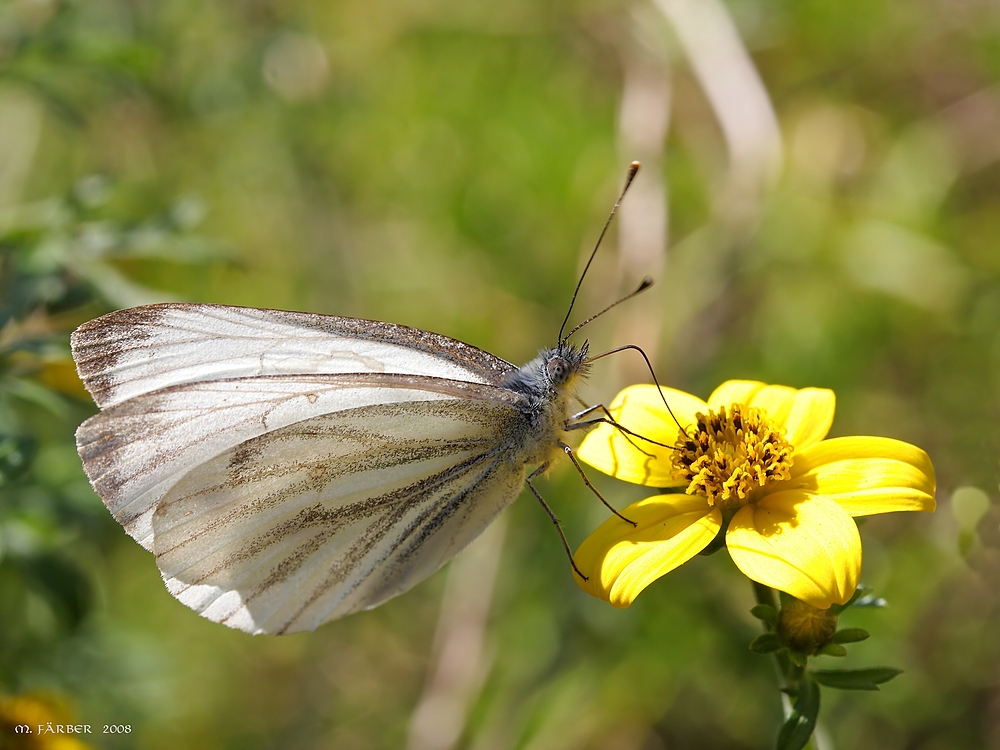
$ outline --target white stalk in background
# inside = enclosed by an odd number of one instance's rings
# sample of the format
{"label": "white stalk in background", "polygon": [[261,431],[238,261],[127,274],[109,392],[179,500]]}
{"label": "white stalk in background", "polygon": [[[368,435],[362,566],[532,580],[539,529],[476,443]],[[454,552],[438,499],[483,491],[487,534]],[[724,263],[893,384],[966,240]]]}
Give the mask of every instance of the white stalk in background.
{"label": "white stalk in background", "polygon": [[462,553],[451,562],[426,683],[410,720],[407,750],[450,750],[456,746],[465,728],[469,708],[478,694],[489,668],[490,657],[484,644],[486,627],[507,524],[507,515],[501,515]]}
{"label": "white stalk in background", "polygon": [[721,0],[652,0],[668,20],[697,80],[714,112],[726,142],[729,158],[727,184],[720,192],[717,207],[724,220],[754,219],[760,208],[760,200],[778,177],[782,164],[782,142],[777,117],[766,89],[728,10]]}

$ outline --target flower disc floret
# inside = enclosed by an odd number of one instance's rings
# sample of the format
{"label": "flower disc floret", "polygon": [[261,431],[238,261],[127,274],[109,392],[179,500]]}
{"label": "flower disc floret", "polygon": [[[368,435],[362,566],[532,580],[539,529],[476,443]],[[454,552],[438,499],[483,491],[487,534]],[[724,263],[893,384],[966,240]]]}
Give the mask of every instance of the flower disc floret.
{"label": "flower disc floret", "polygon": [[704,496],[711,506],[736,507],[750,501],[755,492],[774,482],[788,480],[790,476],[792,447],[760,409],[733,404],[728,409],[724,406],[706,413],[697,413],[695,426],[677,440],[672,458],[673,476],[687,484],[686,494]]}

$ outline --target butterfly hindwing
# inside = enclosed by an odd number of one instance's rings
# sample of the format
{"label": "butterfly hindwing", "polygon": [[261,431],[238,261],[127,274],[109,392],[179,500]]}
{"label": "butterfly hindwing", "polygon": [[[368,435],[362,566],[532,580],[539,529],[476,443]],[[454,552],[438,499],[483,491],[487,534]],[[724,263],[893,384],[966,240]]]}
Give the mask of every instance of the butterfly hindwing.
{"label": "butterfly hindwing", "polygon": [[252,632],[282,633],[314,628],[324,621],[376,605],[418,583],[469,543],[522,489],[524,464],[511,460],[511,439],[527,428],[524,415],[507,404],[481,400],[455,399],[371,405],[311,418],[248,440],[190,471],[160,500],[153,521],[153,550],[170,591],[183,602],[208,618]]}
{"label": "butterfly hindwing", "polygon": [[147,549],[152,549],[152,514],[160,500],[180,478],[203,462],[257,436],[309,418],[368,405],[445,399],[470,398],[516,405],[517,397],[508,391],[488,386],[436,378],[375,373],[331,375],[298,375],[240,378],[186,384],[167,388],[114,405],[85,421],[77,431],[77,445],[87,476],[111,512],[128,533]]}

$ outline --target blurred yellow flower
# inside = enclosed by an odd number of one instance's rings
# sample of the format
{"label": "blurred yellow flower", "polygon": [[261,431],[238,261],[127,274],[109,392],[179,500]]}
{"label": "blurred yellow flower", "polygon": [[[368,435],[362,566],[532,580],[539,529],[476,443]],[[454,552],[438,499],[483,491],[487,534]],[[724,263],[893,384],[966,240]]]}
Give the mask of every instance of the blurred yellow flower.
{"label": "blurred yellow flower", "polygon": [[847,437],[824,440],[834,418],[835,398],[831,390],[812,388],[799,390],[749,381],[727,381],[706,401],[670,388],[661,389],[672,415],[654,385],[636,385],[621,391],[609,408],[616,421],[628,430],[670,448],[629,437],[607,423],[590,432],[577,452],[581,460],[619,479],[657,488],[684,488],[684,492],[659,494],[640,501],[621,511],[636,527],[612,516],[579,547],[574,560],[589,581],[577,580],[584,590],[619,607],[627,607],[646,586],[701,552],[723,531],[732,560],[747,577],[821,609],[847,602],[855,591],[860,575],[862,548],[854,517],[904,510],[931,511],[936,507],[934,469],[926,452],[901,441],[879,437]]}
{"label": "blurred yellow flower", "polygon": [[63,701],[55,697],[35,694],[27,694],[16,696],[0,696],[0,748],[10,748],[14,750],[93,750],[93,746],[76,738],[75,734],[92,733],[89,725],[73,723],[73,716]]}

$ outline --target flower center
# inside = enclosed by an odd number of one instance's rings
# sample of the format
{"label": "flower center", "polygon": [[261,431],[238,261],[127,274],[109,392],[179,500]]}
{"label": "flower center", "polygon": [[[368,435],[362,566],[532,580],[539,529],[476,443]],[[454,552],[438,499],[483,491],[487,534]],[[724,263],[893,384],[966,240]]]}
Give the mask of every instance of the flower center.
{"label": "flower center", "polygon": [[696,425],[678,438],[673,455],[673,476],[688,483],[687,494],[705,495],[712,506],[735,507],[752,502],[755,493],[769,483],[789,479],[793,448],[783,437],[780,430],[769,421],[761,410],[734,403],[728,410],[724,406],[717,412],[709,409],[708,414],[696,414]]}

